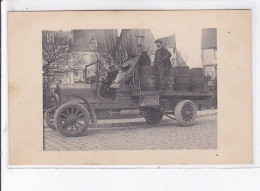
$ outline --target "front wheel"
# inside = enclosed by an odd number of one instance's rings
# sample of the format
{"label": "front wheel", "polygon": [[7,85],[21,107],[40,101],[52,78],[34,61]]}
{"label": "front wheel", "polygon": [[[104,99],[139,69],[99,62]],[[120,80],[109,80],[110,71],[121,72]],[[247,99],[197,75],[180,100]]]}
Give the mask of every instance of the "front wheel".
{"label": "front wheel", "polygon": [[84,105],[77,103],[70,102],[64,104],[59,107],[55,113],[54,117],[54,121],[56,129],[62,134],[66,136],[78,136],[83,134],[87,129],[88,125],[90,122],[90,118],[89,113],[87,109]]}
{"label": "front wheel", "polygon": [[150,110],[146,112],[145,119],[148,124],[157,124],[161,121],[163,117],[163,114],[159,109],[154,108],[150,109]]}
{"label": "front wheel", "polygon": [[55,130],[56,130],[54,123],[54,115],[56,111],[59,106],[60,105],[57,105],[53,106],[45,111],[44,116],[45,121],[48,126],[49,127]]}
{"label": "front wheel", "polygon": [[178,124],[182,126],[188,126],[193,125],[196,119],[197,114],[197,110],[196,106],[192,101],[188,100],[183,100],[185,101],[181,101],[176,105],[175,110],[175,117]]}

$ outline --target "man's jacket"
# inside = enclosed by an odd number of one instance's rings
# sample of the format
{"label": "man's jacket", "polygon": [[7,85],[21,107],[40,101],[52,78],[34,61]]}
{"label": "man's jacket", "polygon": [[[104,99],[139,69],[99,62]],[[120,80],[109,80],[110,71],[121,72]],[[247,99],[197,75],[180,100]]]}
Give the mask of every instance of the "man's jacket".
{"label": "man's jacket", "polygon": [[148,56],[147,52],[143,51],[142,52],[140,55],[139,64],[139,66],[150,65],[151,61],[149,56]]}
{"label": "man's jacket", "polygon": [[165,66],[169,67],[171,66],[171,62],[170,60],[171,54],[166,48],[162,47],[159,49],[157,49],[154,61],[155,66]]}

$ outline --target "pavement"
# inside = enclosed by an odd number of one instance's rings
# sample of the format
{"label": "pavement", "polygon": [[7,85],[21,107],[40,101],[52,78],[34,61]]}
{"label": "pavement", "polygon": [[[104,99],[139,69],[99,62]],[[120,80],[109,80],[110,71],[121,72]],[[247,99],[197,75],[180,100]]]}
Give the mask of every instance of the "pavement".
{"label": "pavement", "polygon": [[161,150],[184,149],[217,149],[217,110],[203,110],[198,112],[198,117],[194,125],[189,127],[181,127],[173,120],[168,121],[166,117],[159,125],[148,125],[145,123],[143,118],[132,119],[106,120],[98,120],[99,126],[96,128],[89,128],[85,134],[79,137],[66,137],[62,135],[57,131],[47,127],[44,130],[44,150],[53,151],[101,150]]}

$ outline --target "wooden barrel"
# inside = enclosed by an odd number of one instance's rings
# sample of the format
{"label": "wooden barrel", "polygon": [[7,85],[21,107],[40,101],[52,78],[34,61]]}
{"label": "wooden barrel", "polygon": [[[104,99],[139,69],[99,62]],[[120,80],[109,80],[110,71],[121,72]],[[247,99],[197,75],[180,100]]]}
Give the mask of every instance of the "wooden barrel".
{"label": "wooden barrel", "polygon": [[175,72],[174,68],[169,68],[171,69],[168,69],[165,77],[162,83],[162,89],[169,89],[174,90],[174,85],[175,79],[174,81]]}
{"label": "wooden barrel", "polygon": [[154,66],[146,65],[142,67],[141,67],[139,72],[140,77],[141,89],[143,91],[156,91],[156,73],[155,68]]}
{"label": "wooden barrel", "polygon": [[191,70],[189,71],[192,76],[203,76],[203,72],[202,68],[198,68],[200,67],[196,68],[189,69]]}
{"label": "wooden barrel", "polygon": [[205,84],[204,79],[203,72],[202,68],[192,68],[191,70],[190,68],[191,82],[191,91],[204,91],[205,89]]}
{"label": "wooden barrel", "polygon": [[174,84],[175,70],[174,68],[170,68],[170,70],[169,68],[166,75],[167,83],[172,84]]}
{"label": "wooden barrel", "polygon": [[175,79],[175,90],[178,91],[182,91],[186,92],[190,91],[191,87],[191,82],[190,84],[191,79],[189,75],[184,75],[182,76],[176,76]]}
{"label": "wooden barrel", "polygon": [[183,91],[185,92],[190,91],[191,85],[191,77],[189,71],[189,67],[187,66],[178,66],[173,68],[174,70],[174,81],[175,85],[174,86],[176,91]]}
{"label": "wooden barrel", "polygon": [[186,74],[184,75],[189,75],[189,67],[187,66],[177,66],[173,68],[174,75],[178,76],[179,75],[183,75]]}

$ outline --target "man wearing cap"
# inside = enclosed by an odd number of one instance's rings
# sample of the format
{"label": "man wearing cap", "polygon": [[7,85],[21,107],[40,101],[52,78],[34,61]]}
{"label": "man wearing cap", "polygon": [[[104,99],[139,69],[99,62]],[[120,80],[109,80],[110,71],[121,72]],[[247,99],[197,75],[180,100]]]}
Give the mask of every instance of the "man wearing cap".
{"label": "man wearing cap", "polygon": [[161,85],[168,69],[172,67],[170,59],[171,55],[171,54],[166,48],[162,47],[162,41],[160,40],[156,40],[155,43],[157,47],[156,56],[155,54],[154,62],[157,72],[157,80],[158,78],[157,89],[159,90],[161,89]]}

